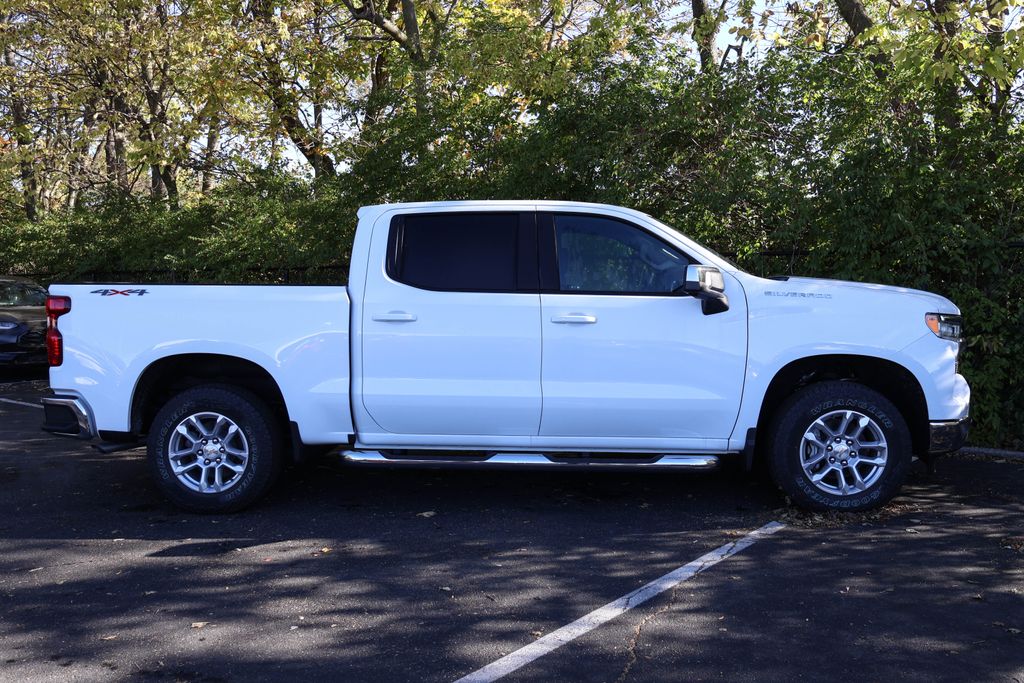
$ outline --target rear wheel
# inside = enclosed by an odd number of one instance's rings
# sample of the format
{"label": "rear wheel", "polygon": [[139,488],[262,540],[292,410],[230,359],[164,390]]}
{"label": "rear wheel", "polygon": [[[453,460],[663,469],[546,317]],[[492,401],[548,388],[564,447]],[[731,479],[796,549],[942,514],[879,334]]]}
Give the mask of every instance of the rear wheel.
{"label": "rear wheel", "polygon": [[853,382],[830,381],[811,385],[795,393],[781,407],[769,434],[769,464],[774,481],[798,506],[817,511],[831,510],[854,511],[871,509],[882,505],[897,494],[908,472],[912,457],[910,435],[905,421],[893,404],[878,392]]}
{"label": "rear wheel", "polygon": [[252,503],[265,493],[274,482],[280,469],[280,429],[270,410],[251,392],[227,385],[211,385],[194,387],[170,399],[158,413],[150,429],[148,444],[149,461],[159,488],[175,504],[190,511],[216,513],[237,511]]}

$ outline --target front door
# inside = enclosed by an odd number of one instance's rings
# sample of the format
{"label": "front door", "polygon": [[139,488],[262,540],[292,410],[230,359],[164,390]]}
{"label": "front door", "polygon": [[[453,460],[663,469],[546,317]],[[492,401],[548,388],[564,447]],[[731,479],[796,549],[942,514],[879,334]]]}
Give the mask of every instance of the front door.
{"label": "front door", "polygon": [[732,431],[740,406],[746,350],[746,306],[739,284],[727,276],[727,291],[732,307],[724,313],[704,315],[699,299],[675,293],[685,280],[686,266],[695,261],[665,240],[634,224],[604,216],[581,214],[539,214],[542,280],[543,372],[543,415],[539,437],[541,443],[557,443],[560,437],[570,437],[582,447],[614,444],[642,446],[642,439],[673,440],[678,448],[723,448]]}

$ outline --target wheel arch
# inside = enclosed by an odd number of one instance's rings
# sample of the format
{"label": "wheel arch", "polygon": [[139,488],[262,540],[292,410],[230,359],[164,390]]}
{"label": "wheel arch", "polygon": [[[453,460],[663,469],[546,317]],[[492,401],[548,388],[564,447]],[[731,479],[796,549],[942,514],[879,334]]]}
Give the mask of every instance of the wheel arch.
{"label": "wheel arch", "polygon": [[172,396],[192,387],[210,383],[221,383],[245,388],[260,398],[281,422],[283,433],[287,434],[289,421],[288,409],[279,385],[267,370],[255,362],[234,356],[209,353],[186,353],[162,357],[145,368],[136,383],[131,402],[130,428],[134,434],[145,435],[160,408]]}
{"label": "wheel arch", "polygon": [[762,400],[757,423],[757,435],[766,434],[783,401],[797,390],[817,382],[835,380],[857,382],[880,393],[894,404],[906,422],[911,435],[913,453],[927,454],[929,440],[927,403],[925,393],[919,381],[909,369],[892,360],[871,356],[848,354],[823,354],[796,359],[779,369],[770,382]]}

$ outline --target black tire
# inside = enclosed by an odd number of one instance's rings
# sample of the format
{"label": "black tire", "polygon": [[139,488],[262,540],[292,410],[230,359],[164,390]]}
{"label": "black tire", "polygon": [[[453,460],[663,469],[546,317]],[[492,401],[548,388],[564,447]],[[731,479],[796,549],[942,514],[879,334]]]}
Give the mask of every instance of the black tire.
{"label": "black tire", "polygon": [[[170,399],[156,415],[149,431],[148,442],[148,458],[155,481],[162,493],[176,505],[189,511],[203,513],[226,513],[240,510],[256,501],[273,485],[281,469],[281,429],[275,416],[259,398],[249,391],[228,385],[208,384],[188,389]],[[203,492],[189,488],[173,471],[168,453],[172,435],[179,424],[190,416],[206,412],[220,414],[234,422],[245,441],[248,449],[248,460],[241,473],[228,475],[238,478],[230,487],[218,492]]]}
{"label": "black tire", "polygon": [[[796,392],[784,402],[777,413],[768,433],[768,465],[774,480],[796,505],[814,511],[862,511],[882,506],[897,494],[907,475],[912,459],[912,442],[905,420],[893,404],[878,392],[857,383],[845,381],[828,381],[810,385]],[[852,410],[870,418],[883,435],[888,446],[885,463],[875,481],[862,490],[844,495],[839,495],[820,489],[803,469],[801,448],[804,436],[819,417],[841,410]],[[823,449],[816,451],[810,449],[807,453],[822,453]],[[847,474],[854,475],[844,468],[843,477]]]}

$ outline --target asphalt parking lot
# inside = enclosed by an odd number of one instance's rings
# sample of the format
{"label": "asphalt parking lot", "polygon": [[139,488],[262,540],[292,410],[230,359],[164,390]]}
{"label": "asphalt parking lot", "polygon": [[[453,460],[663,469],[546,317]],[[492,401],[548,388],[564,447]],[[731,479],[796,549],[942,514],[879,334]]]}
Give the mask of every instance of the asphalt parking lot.
{"label": "asphalt parking lot", "polygon": [[933,474],[918,463],[902,496],[879,513],[822,517],[792,512],[773,486],[738,473],[687,474],[389,471],[351,468],[329,458],[291,472],[266,501],[243,513],[222,517],[187,515],[164,503],[149,480],[143,450],[100,455],[81,442],[51,437],[38,430],[45,382],[26,373],[0,379],[0,608],[0,681],[77,680],[246,681],[308,678],[350,681],[456,681],[534,643],[547,643],[560,628],[685,565],[775,521],[786,526],[607,621],[507,673],[507,681],[774,681],[789,680],[1024,681],[1024,462],[958,456],[941,460]]}

